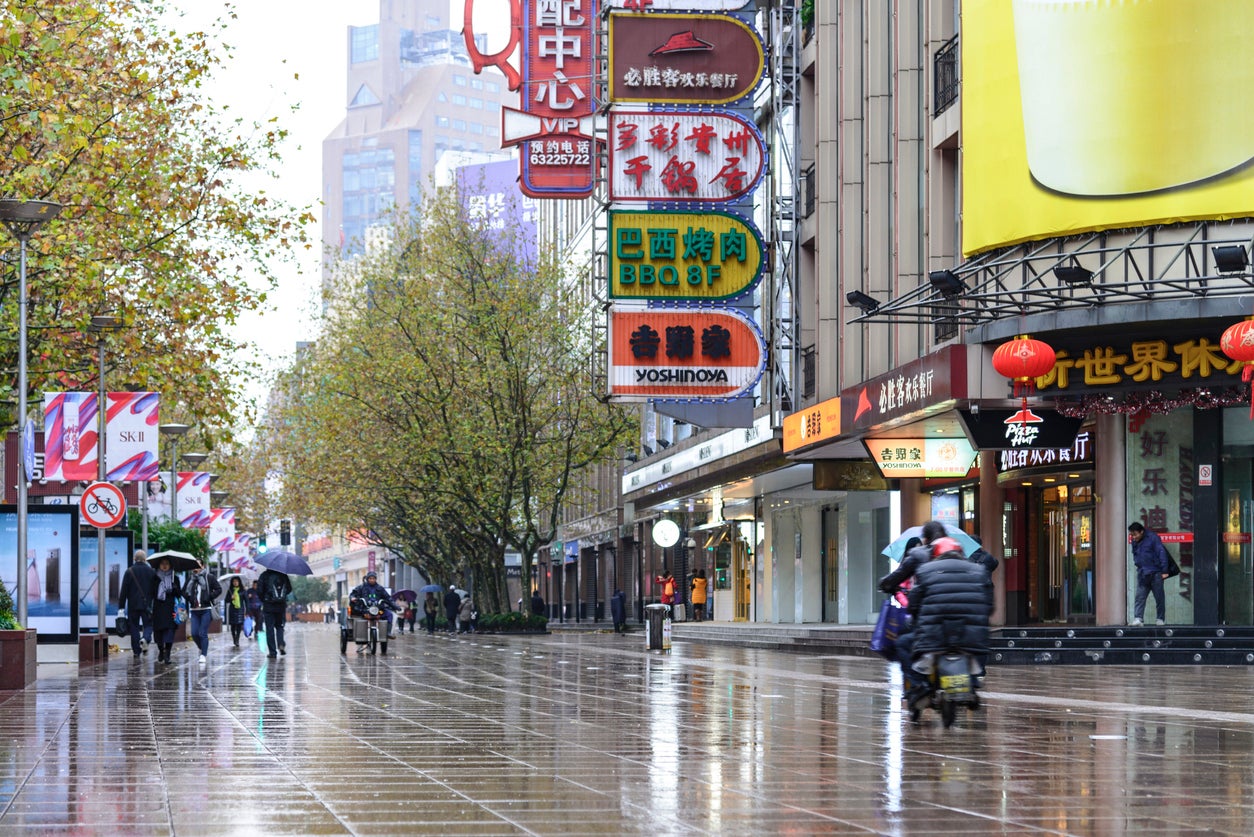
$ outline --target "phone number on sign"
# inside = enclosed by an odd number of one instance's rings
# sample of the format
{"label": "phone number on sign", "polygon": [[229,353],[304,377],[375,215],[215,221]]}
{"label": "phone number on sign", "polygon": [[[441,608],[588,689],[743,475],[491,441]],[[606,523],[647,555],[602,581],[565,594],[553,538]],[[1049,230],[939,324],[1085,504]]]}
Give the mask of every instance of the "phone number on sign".
{"label": "phone number on sign", "polygon": [[568,153],[532,153],[529,157],[530,164],[534,166],[588,166],[590,162],[590,154]]}

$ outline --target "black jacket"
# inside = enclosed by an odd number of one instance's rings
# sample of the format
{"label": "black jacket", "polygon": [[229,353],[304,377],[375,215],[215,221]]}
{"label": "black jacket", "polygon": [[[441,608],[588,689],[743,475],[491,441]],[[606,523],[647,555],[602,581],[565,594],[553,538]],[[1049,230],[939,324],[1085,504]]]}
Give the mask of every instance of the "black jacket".
{"label": "black jacket", "polygon": [[158,581],[156,572],[147,562],[141,561],[131,565],[124,575],[119,592],[119,606],[133,615],[148,611],[154,598]]}
{"label": "black jacket", "polygon": [[878,586],[881,591],[890,595],[894,593],[901,584],[915,575],[920,567],[931,559],[931,547],[927,545],[922,545],[912,548],[904,557],[897,569],[881,579]]}
{"label": "black jacket", "polygon": [[993,589],[988,573],[982,565],[955,555],[951,557],[942,556],[923,565],[916,574],[914,584],[909,594],[909,610],[913,618],[913,656],[954,647],[974,654],[988,651],[988,624],[993,605]]}
{"label": "black jacket", "polygon": [[981,547],[968,556],[968,560],[982,565],[990,575],[998,568],[999,564],[998,559],[986,550]]}
{"label": "black jacket", "polygon": [[455,590],[451,589],[444,595],[443,602],[446,616],[451,622],[457,618],[457,612],[460,607],[461,597]]}
{"label": "black jacket", "polygon": [[370,600],[374,600],[380,606],[389,610],[396,611],[397,609],[386,589],[377,583],[372,585],[367,583],[363,583],[350,591],[350,603],[361,600],[365,606],[369,605]]}
{"label": "black jacket", "polygon": [[189,610],[203,610],[211,608],[214,602],[222,593],[221,587],[216,577],[211,573],[190,573],[183,587],[184,594],[188,601]]}
{"label": "black jacket", "polygon": [[290,579],[286,574],[273,570],[268,569],[259,577],[259,584],[262,600],[262,608],[264,612],[281,614],[286,613],[287,603],[287,597],[292,591]]}

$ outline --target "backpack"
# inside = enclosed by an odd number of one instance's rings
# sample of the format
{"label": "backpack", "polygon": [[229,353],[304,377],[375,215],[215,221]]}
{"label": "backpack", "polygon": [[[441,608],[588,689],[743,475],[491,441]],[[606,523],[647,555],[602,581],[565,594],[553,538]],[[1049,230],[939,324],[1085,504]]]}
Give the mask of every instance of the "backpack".
{"label": "backpack", "polygon": [[285,603],[287,596],[287,591],[283,589],[286,585],[283,582],[282,578],[276,575],[273,575],[267,578],[264,586],[263,597],[264,602],[268,604],[276,604]]}

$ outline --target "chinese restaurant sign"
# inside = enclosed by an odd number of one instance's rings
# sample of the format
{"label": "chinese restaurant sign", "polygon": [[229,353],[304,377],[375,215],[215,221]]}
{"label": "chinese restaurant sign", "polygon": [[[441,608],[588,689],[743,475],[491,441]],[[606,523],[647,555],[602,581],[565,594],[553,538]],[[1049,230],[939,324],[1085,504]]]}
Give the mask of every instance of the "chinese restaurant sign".
{"label": "chinese restaurant sign", "polygon": [[764,53],[760,39],[750,26],[732,16],[692,14],[616,14],[610,16],[608,28],[609,46],[608,96],[612,102],[699,104],[727,104],[747,96],[758,86],[764,70]]}
{"label": "chinese restaurant sign", "polygon": [[[479,51],[475,40],[473,7],[475,0],[465,0],[463,34],[475,73],[493,65],[505,73],[509,89],[520,91],[521,110],[503,108],[503,146],[522,145],[520,188],[525,195],[540,198],[575,198],[591,194],[595,173],[589,117],[595,110],[594,81],[596,0],[509,0],[510,37],[503,49],[488,56]],[[521,43],[522,49],[522,72],[515,70],[508,62]]]}
{"label": "chinese restaurant sign", "polygon": [[1022,449],[1047,449],[1068,448],[1072,445],[1083,422],[1083,418],[1068,418],[1054,411],[1041,409],[1024,409],[1015,411],[982,409],[978,413],[973,411],[958,411],[968,436],[980,450]]}
{"label": "chinese restaurant sign", "polygon": [[841,406],[839,398],[832,398],[802,410],[786,415],[783,420],[783,452],[789,453],[841,435]]}
{"label": "chinese restaurant sign", "polygon": [[1062,468],[1082,464],[1092,465],[1094,458],[1094,440],[1091,432],[1085,431],[1077,434],[1069,447],[1059,448],[1003,450],[999,453],[997,468],[999,474],[1029,468]]}
{"label": "chinese restaurant sign", "polygon": [[651,112],[612,109],[610,119],[610,196],[613,201],[628,202],[664,201],[704,203],[730,201],[747,195],[755,189],[763,174],[765,153],[762,139],[756,128],[746,121],[729,113],[697,113]]}
{"label": "chinese restaurant sign", "polygon": [[972,467],[976,453],[969,440],[962,438],[941,438],[935,439],[913,438],[881,438],[877,439],[865,439],[864,443],[872,459],[885,478],[946,477],[965,476]]}
{"label": "chinese restaurant sign", "polygon": [[843,433],[850,434],[936,408],[954,399],[966,397],[967,390],[965,345],[952,345],[913,361],[898,369],[841,392]]}
{"label": "chinese restaurant sign", "polygon": [[1164,387],[1173,384],[1182,387],[1208,385],[1235,385],[1240,383],[1242,362],[1230,360],[1219,348],[1217,333],[1211,337],[1197,336],[1170,342],[1160,339],[1129,342],[1125,344],[1106,344],[1057,350],[1055,368],[1047,375],[1035,380],[1039,391],[1075,391],[1102,388],[1130,390]]}
{"label": "chinese restaurant sign", "polygon": [[717,300],[738,296],[754,286],[760,275],[763,249],[759,233],[751,224],[731,214],[720,212],[691,213],[610,211],[609,215],[610,255],[610,297],[622,299],[670,300]]}
{"label": "chinese restaurant sign", "polygon": [[609,395],[624,400],[666,399],[671,400],[720,399],[735,398],[747,392],[755,385],[763,370],[766,358],[765,348],[758,328],[752,321],[734,309],[642,309],[617,307],[610,312],[610,350]]}

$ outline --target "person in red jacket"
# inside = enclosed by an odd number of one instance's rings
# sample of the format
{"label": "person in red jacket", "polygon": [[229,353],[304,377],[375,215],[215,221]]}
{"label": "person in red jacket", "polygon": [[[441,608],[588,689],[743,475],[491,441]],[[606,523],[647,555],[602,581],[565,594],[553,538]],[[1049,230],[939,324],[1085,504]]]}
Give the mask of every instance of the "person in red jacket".
{"label": "person in red jacket", "polygon": [[675,601],[676,583],[672,574],[668,571],[656,579],[660,586],[661,594],[661,604],[673,605]]}

